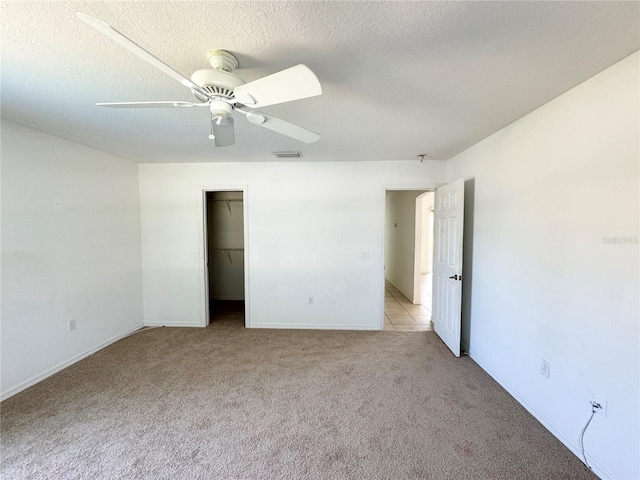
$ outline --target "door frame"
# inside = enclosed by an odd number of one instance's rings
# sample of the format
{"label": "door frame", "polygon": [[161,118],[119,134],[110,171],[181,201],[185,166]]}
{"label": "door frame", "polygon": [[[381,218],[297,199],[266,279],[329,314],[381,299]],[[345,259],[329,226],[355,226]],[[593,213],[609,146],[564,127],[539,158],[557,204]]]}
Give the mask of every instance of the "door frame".
{"label": "door frame", "polygon": [[210,321],[209,296],[208,253],[207,222],[207,193],[214,192],[242,192],[243,196],[243,226],[244,248],[243,256],[244,258],[244,304],[245,328],[251,328],[250,316],[249,273],[249,239],[248,216],[248,189],[246,185],[216,185],[206,187],[202,189],[202,213],[201,217],[202,221],[203,255],[203,267],[204,289],[203,293],[204,303],[204,315],[200,326],[205,327],[209,325]]}
{"label": "door frame", "polygon": [[[441,182],[436,183],[401,184],[389,184],[383,185],[381,196],[382,196],[382,221],[381,228],[382,232],[381,259],[379,278],[381,278],[379,304],[380,319],[379,326],[379,330],[383,330],[385,317],[384,307],[385,293],[385,250],[386,240],[385,236],[386,214],[386,197],[387,191],[397,191],[422,190],[426,193],[430,191],[434,192],[447,183]],[[435,243],[435,228],[434,230],[434,245]]]}
{"label": "door frame", "polygon": [[[427,234],[430,233],[433,235],[435,231],[433,228],[429,229],[430,212],[426,211],[422,208],[423,197],[428,194],[433,194],[435,199],[435,191],[427,191],[416,197],[416,216],[415,225],[416,227],[414,245],[414,301],[416,297],[420,300],[420,304],[422,304],[422,300],[420,280],[422,273],[422,264],[423,256],[430,252],[424,252],[422,246],[424,242],[423,232],[425,229],[424,225],[427,224]],[[428,248],[433,254],[434,248],[434,242],[429,242]],[[421,230],[418,235],[418,226]]]}

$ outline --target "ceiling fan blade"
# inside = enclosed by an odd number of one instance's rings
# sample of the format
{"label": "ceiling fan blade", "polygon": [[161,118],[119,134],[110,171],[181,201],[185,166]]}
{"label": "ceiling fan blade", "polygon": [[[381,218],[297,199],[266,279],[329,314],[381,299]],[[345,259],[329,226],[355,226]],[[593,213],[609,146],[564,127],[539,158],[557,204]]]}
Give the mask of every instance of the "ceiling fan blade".
{"label": "ceiling fan blade", "polygon": [[208,106],[208,103],[194,103],[178,101],[157,101],[155,102],[122,102],[100,103],[95,104],[98,106],[113,108],[153,108],[176,107],[189,107]]}
{"label": "ceiling fan blade", "polygon": [[213,140],[216,147],[221,147],[233,145],[235,143],[234,120],[232,117],[226,117],[224,123],[218,125],[215,119],[213,119],[211,124],[212,128],[209,138]]}
{"label": "ceiling fan blade", "polygon": [[313,71],[303,64],[301,64],[234,88],[235,97],[241,103],[248,106],[258,108],[270,105],[287,102],[304,98],[320,95],[322,91],[319,81]]}
{"label": "ceiling fan blade", "polygon": [[250,111],[237,108],[236,110],[239,110],[246,115],[248,120],[252,123],[284,135],[306,143],[313,143],[320,139],[320,135],[312,131],[303,128],[280,119],[264,113],[255,111]]}
{"label": "ceiling fan blade", "polygon": [[102,21],[83,13],[77,12],[77,17],[103,34],[155,67],[187,87],[198,92],[207,98],[210,96],[203,89],[148,52],[130,39],[106,23]]}

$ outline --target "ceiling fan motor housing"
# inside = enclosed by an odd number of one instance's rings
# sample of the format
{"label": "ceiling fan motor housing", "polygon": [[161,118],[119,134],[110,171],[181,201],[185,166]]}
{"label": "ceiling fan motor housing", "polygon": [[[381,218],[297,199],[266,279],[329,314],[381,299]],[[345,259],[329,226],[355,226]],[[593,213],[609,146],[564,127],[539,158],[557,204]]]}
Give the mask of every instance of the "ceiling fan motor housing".
{"label": "ceiling fan motor housing", "polygon": [[[193,73],[191,77],[191,81],[199,86],[208,93],[214,96],[218,96],[231,99],[234,89],[239,86],[245,84],[243,80],[229,72],[223,70],[209,69],[202,69]],[[197,92],[193,92],[197,99],[204,103],[210,100]]]}

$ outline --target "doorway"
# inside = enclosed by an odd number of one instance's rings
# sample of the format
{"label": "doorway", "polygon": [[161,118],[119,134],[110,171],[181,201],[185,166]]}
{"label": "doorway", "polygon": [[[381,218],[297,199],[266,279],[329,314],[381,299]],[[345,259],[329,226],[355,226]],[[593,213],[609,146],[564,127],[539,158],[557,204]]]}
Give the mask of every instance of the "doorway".
{"label": "doorway", "polygon": [[205,250],[208,317],[209,324],[222,324],[233,325],[241,327],[245,327],[245,247],[244,193],[240,191],[206,191],[205,196]]}
{"label": "doorway", "polygon": [[431,273],[433,254],[433,206],[434,194],[432,190],[385,190],[384,271],[385,292],[384,303],[384,329],[402,331],[424,331],[433,329],[431,314]]}

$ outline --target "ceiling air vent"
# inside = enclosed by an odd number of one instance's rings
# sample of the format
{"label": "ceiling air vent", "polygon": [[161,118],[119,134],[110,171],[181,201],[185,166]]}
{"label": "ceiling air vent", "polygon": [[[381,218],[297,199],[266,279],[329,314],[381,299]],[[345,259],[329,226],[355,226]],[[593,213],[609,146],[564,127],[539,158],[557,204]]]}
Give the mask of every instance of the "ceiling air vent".
{"label": "ceiling air vent", "polygon": [[279,158],[299,158],[302,156],[300,151],[281,151],[279,152],[273,152],[276,157]]}

